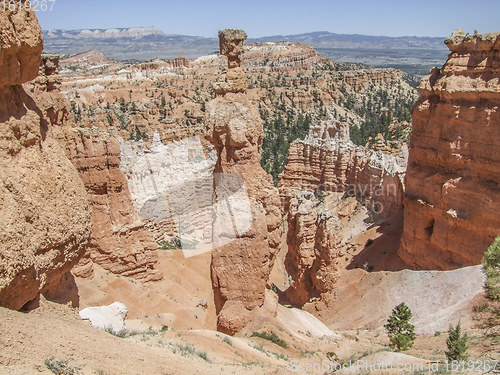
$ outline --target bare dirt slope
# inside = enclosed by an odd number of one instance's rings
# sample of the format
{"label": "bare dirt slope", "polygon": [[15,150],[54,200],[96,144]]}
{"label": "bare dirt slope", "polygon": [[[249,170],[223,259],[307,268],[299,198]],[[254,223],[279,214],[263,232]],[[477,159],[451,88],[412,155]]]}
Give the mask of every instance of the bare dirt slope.
{"label": "bare dirt slope", "polygon": [[[158,259],[157,268],[163,272],[164,279],[160,282],[141,283],[132,278],[122,277],[105,270],[97,265],[94,265],[95,276],[91,279],[76,278],[80,297],[80,309],[93,306],[108,305],[116,301],[124,303],[128,307],[127,326],[132,330],[141,330],[150,327],[159,328],[163,325],[180,329],[216,329],[216,317],[213,293],[210,276],[210,253],[201,254],[195,257],[184,258],[181,251],[164,251],[158,250]],[[206,303],[206,309],[199,305],[203,299]]]}
{"label": "bare dirt slope", "polygon": [[[246,374],[265,373],[286,374],[284,361],[269,357],[265,354],[236,339],[231,339],[231,345],[224,343],[214,331],[185,331],[182,336],[175,331],[170,331],[153,335],[140,335],[122,339],[92,327],[89,322],[80,320],[76,311],[63,306],[47,302],[42,307],[27,314],[0,308],[0,327],[1,331],[0,374],[51,374],[44,362],[47,360],[54,365],[58,361],[67,361],[67,367],[80,370],[74,374],[106,374],[110,375],[123,374],[218,374],[225,371],[229,373]],[[239,356],[234,354],[235,349],[239,351]],[[266,371],[271,365],[272,371]]]}
{"label": "bare dirt slope", "polygon": [[[400,363],[426,363],[431,352],[428,348],[430,340],[424,336],[417,339],[418,350],[406,355],[391,352],[385,347],[387,340],[385,335],[363,332],[356,337],[351,337],[347,331],[343,337],[338,335],[318,337],[313,335],[329,331],[302,312],[298,312],[301,317],[297,319],[297,312],[283,310],[277,320],[292,322],[291,330],[279,328],[271,324],[262,323],[255,331],[260,332],[272,331],[287,344],[286,348],[258,337],[231,337],[210,330],[167,330],[163,332],[156,331],[119,338],[95,328],[85,321],[80,320],[75,310],[43,300],[40,308],[26,314],[0,307],[0,375],[53,374],[49,367],[61,369],[60,374],[88,375],[145,374],[157,375],[174,374],[292,374],[291,360],[294,364],[320,363],[328,358],[327,353],[334,353],[339,356],[339,361],[356,361],[360,359],[373,362]],[[295,330],[300,322],[305,323],[311,331]],[[324,370],[307,372],[313,374],[325,374]],[[365,373],[361,370],[350,373]],[[399,372],[380,372],[386,374]]]}
{"label": "bare dirt slope", "polygon": [[387,271],[368,273],[362,270],[345,271],[341,278],[340,287],[334,291],[326,298],[325,303],[321,302],[316,304],[318,309],[325,308],[316,314],[328,327],[335,330],[382,329],[393,308],[402,302],[406,303],[413,312],[412,324],[416,326],[416,334],[432,334],[437,331],[446,331],[451,323],[455,325],[461,319],[463,327],[470,328],[473,324],[471,319],[473,298],[483,293],[484,277],[480,265],[451,271],[415,271],[405,270],[391,273]]}

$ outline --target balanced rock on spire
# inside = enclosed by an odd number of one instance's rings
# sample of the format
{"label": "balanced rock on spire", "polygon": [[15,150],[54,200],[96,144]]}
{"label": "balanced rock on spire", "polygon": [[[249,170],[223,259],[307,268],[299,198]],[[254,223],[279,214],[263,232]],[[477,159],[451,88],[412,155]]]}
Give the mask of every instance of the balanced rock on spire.
{"label": "balanced rock on spire", "polygon": [[245,74],[241,68],[241,61],[240,57],[244,52],[243,42],[247,39],[247,35],[245,31],[237,29],[225,29],[218,32],[219,39],[220,53],[228,58],[228,71],[220,77],[218,81],[213,85],[215,94],[222,96],[229,92],[236,93],[245,92],[247,87]]}

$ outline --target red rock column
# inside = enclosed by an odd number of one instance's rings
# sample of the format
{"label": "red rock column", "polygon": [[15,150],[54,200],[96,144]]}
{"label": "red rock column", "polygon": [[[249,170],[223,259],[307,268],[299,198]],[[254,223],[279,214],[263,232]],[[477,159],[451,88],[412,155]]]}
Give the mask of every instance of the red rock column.
{"label": "red rock column", "polygon": [[[232,335],[250,322],[254,313],[264,302],[266,288],[281,236],[279,199],[277,190],[273,185],[270,178],[260,165],[259,147],[263,137],[263,124],[257,108],[252,105],[245,94],[246,83],[244,74],[240,67],[240,56],[243,52],[243,42],[246,38],[246,33],[241,30],[229,29],[219,32],[221,53],[227,56],[229,61],[227,74],[221,78],[214,88],[217,97],[207,104],[206,139],[215,146],[219,158],[214,172],[226,176],[237,175],[242,177],[247,191],[251,214],[249,228],[245,233],[240,233],[227,244],[213,250],[211,268],[212,280],[218,317],[218,330]],[[240,220],[236,215],[231,221]]]}

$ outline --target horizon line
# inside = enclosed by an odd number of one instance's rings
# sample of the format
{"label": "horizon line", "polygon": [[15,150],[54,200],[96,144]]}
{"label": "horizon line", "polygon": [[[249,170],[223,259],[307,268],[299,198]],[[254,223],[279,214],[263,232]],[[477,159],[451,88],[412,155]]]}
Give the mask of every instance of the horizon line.
{"label": "horizon line", "polygon": [[[319,30],[317,31],[313,31],[294,34],[288,34],[286,35],[282,34],[268,35],[260,37],[250,37],[247,39],[258,39],[274,37],[289,37],[294,36],[311,34],[318,33],[326,33],[334,35],[355,36],[379,37],[388,38],[420,38],[445,39],[449,37],[443,36],[427,36],[405,35],[396,36],[380,35],[363,34],[351,33],[336,33],[324,30]],[[99,28],[92,28],[70,29],[42,29],[42,32],[57,31],[82,31],[87,30],[91,31],[100,30],[109,30],[113,29],[122,30],[127,30],[135,28],[140,29],[154,28],[156,29],[165,35],[173,35],[194,37],[212,39],[217,39],[217,36],[212,37],[199,35],[178,34],[174,33],[166,33],[162,30],[155,26],[131,26],[129,27],[121,27]]]}

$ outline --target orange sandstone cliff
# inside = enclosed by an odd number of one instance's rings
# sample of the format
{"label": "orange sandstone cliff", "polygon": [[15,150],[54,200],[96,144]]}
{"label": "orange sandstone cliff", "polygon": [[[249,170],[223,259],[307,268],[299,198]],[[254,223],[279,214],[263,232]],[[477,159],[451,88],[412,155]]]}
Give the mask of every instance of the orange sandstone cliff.
{"label": "orange sandstone cliff", "polygon": [[[76,290],[70,271],[84,253],[91,236],[91,209],[85,189],[76,169],[67,157],[54,135],[62,124],[64,114],[57,111],[59,107],[58,99],[47,92],[41,106],[22,85],[38,76],[43,46],[42,33],[34,11],[27,12],[17,7],[15,11],[0,12],[0,202],[0,306],[18,310],[31,301],[35,301],[40,294],[55,301],[79,303],[73,292]],[[45,82],[47,88],[58,82]],[[50,72],[50,62],[45,66]]]}
{"label": "orange sandstone cliff", "polygon": [[93,234],[91,243],[86,254],[73,271],[76,276],[83,277],[90,277],[94,274],[92,264],[95,263],[112,272],[124,276],[130,276],[143,281],[152,281],[162,279],[162,273],[153,267],[157,262],[156,243],[153,239],[153,234],[146,229],[147,221],[135,213],[125,174],[120,170],[121,150],[118,134],[115,129],[102,130],[98,129],[73,128],[66,132],[61,141],[65,144],[67,154],[78,170],[87,190],[92,207]]}
{"label": "orange sandstone cliff", "polygon": [[413,108],[413,128],[406,181],[404,234],[399,255],[407,263],[416,268],[431,269],[451,269],[463,266],[479,264],[486,249],[500,232],[500,114],[500,33],[467,35],[459,28],[444,42],[450,50],[448,59],[441,69],[434,68],[429,76],[423,79],[419,88],[421,98]]}
{"label": "orange sandstone cliff", "polygon": [[53,125],[57,125],[53,130],[53,135],[59,142],[68,157],[76,168],[83,183],[92,208],[92,239],[82,258],[72,271],[73,275],[80,277],[93,277],[93,262],[114,273],[146,281],[158,280],[162,278],[161,272],[153,268],[157,261],[156,244],[151,233],[145,227],[147,222],[135,213],[126,179],[120,168],[121,154],[120,139],[115,128],[101,130],[95,127],[91,129],[75,127],[70,104],[66,98],[58,89],[61,84],[61,78],[58,73],[59,57],[55,55],[42,55],[42,62],[39,76],[25,86],[43,115]]}

